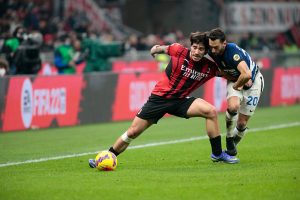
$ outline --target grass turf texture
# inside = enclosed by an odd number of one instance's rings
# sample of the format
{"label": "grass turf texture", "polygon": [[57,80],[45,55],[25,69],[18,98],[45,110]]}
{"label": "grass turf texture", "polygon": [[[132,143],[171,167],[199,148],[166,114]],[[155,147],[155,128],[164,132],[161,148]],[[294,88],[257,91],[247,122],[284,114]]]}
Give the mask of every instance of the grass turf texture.
{"label": "grass turf texture", "polygon": [[[300,126],[287,128],[253,132],[249,133],[238,147],[241,163],[234,165],[219,163],[211,163],[210,158],[210,146],[207,139],[182,143],[128,150],[119,156],[117,170],[112,172],[100,172],[94,169],[89,169],[87,159],[96,155],[91,155],[37,163],[0,167],[0,199],[118,199],[276,199],[300,199],[299,189],[300,169]],[[0,163],[13,162],[87,152],[107,149],[124,130],[129,126],[130,122],[120,122],[85,126],[21,132],[16,132],[0,134]],[[131,146],[156,142],[167,141],[205,135],[204,120],[195,118],[187,120],[172,117],[161,120],[159,125],[153,126],[131,144]],[[295,106],[259,109],[249,123],[249,128],[257,128],[300,121],[300,105]],[[224,123],[224,115],[220,114],[219,119],[222,131],[225,132]],[[223,136],[223,148],[225,143]]]}

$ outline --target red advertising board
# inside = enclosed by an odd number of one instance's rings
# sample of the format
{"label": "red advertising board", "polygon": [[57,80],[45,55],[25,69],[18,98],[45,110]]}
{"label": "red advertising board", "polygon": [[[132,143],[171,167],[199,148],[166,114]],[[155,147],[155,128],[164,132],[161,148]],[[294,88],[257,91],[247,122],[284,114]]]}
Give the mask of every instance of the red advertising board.
{"label": "red advertising board", "polygon": [[159,69],[159,65],[157,61],[134,61],[130,62],[120,61],[114,61],[113,64],[112,68],[114,72],[157,72]]}
{"label": "red advertising board", "polygon": [[220,78],[221,77],[217,77],[210,80],[201,87],[204,87],[204,94],[203,99],[210,103],[216,107],[217,111],[222,111],[220,112],[226,111],[227,106],[226,91],[226,83],[227,83],[226,79]]}
{"label": "red advertising board", "polygon": [[299,67],[291,68],[284,68],[280,67],[282,68],[277,68],[274,70],[274,74],[272,82],[271,101],[271,106],[284,105],[284,104],[289,105],[294,104],[298,101],[299,103],[300,97],[300,69]]}
{"label": "red advertising board", "polygon": [[38,73],[38,75],[56,75],[58,74],[58,70],[57,69],[53,64],[45,62],[44,64],[43,62],[40,70]]}
{"label": "red advertising board", "polygon": [[138,75],[134,73],[129,74],[120,74],[117,85],[115,96],[115,101],[113,105],[113,113],[112,120],[114,121],[121,120],[125,120],[132,119],[147,100],[151,92],[158,80],[162,79],[163,73],[147,73]]}
{"label": "red advertising board", "polygon": [[67,126],[74,125],[78,123],[77,117],[80,110],[81,91],[83,86],[83,76],[38,76],[33,80],[25,76],[20,77],[12,77],[9,82],[9,84],[4,111],[2,115],[3,125],[2,130],[5,131],[22,130],[30,128],[43,128],[50,127],[54,122],[59,126]]}

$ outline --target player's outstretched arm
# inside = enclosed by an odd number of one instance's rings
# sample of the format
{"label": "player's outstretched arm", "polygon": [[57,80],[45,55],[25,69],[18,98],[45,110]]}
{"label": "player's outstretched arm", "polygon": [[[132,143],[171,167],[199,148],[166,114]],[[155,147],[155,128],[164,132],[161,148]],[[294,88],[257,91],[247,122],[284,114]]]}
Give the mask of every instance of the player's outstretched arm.
{"label": "player's outstretched arm", "polygon": [[168,50],[168,46],[162,45],[155,45],[151,48],[150,52],[153,57],[157,56],[156,55],[156,54],[160,54],[164,53],[166,54]]}

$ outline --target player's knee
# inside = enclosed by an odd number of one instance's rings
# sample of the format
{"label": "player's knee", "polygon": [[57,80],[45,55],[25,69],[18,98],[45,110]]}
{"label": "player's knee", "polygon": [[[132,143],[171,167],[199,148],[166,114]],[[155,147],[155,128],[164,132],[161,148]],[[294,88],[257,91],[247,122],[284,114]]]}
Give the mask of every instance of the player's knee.
{"label": "player's knee", "polygon": [[229,113],[237,113],[239,109],[239,104],[229,104],[227,109]]}
{"label": "player's knee", "polygon": [[246,128],[247,124],[247,122],[245,121],[238,121],[237,124],[237,129],[242,130]]}
{"label": "player's knee", "polygon": [[217,118],[217,111],[216,107],[212,106],[210,106],[209,110],[208,108],[208,113],[207,114],[209,118]]}

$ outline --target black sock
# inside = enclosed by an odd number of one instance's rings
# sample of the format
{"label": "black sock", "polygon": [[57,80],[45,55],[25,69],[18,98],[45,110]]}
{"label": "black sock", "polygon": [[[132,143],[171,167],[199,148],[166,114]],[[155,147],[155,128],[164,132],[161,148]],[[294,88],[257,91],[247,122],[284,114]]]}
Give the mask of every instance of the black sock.
{"label": "black sock", "polygon": [[117,156],[121,153],[116,152],[113,148],[114,147],[110,147],[109,150],[111,152],[115,154],[115,156]]}
{"label": "black sock", "polygon": [[228,109],[227,108],[227,112],[233,117],[238,114],[236,113],[238,112],[233,112]]}
{"label": "black sock", "polygon": [[234,138],[235,137],[226,137],[226,144],[227,150],[234,150],[235,149]]}
{"label": "black sock", "polygon": [[212,153],[216,156],[220,156],[222,152],[221,140],[221,136],[220,135],[214,138],[210,138],[211,147],[212,149]]}
{"label": "black sock", "polygon": [[240,132],[244,132],[247,128],[248,127],[242,128],[240,128],[236,127],[236,129]]}

